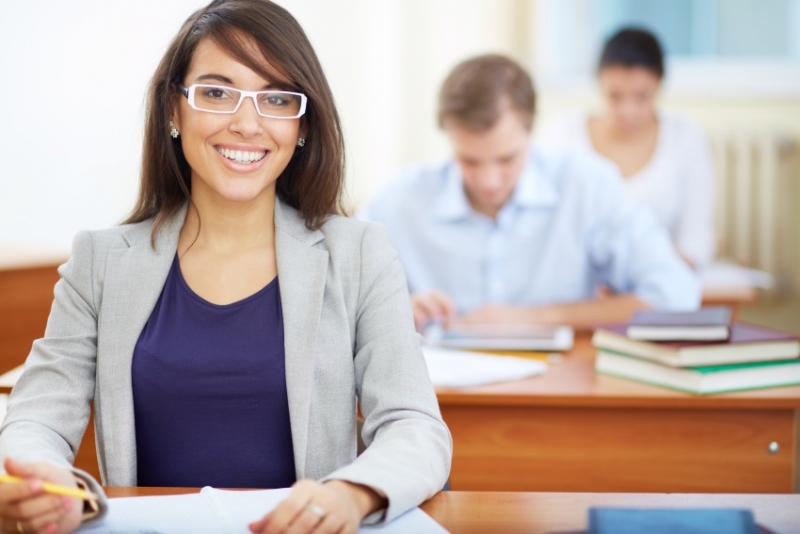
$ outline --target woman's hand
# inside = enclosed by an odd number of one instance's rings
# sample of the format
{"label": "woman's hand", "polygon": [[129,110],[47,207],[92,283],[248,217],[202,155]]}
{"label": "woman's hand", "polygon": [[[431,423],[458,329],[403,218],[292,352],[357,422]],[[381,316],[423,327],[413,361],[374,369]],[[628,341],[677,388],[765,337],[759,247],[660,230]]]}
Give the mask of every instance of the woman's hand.
{"label": "woman's hand", "polygon": [[43,462],[26,463],[22,464],[8,457],[4,463],[5,470],[10,475],[26,479],[24,482],[0,484],[0,524],[4,533],[48,534],[63,534],[73,532],[81,525],[83,507],[82,502],[75,498],[49,494],[43,491],[43,482],[50,482],[66,486],[77,487],[74,475],[68,470]]}
{"label": "woman's hand", "polygon": [[439,291],[429,291],[431,292],[415,294],[411,296],[411,300],[414,319],[415,324],[418,329],[423,327],[430,322],[443,322],[446,326],[455,316],[456,312],[456,308],[450,297]]}
{"label": "woman's hand", "polygon": [[356,534],[363,517],[385,506],[385,500],[372,490],[364,486],[337,480],[333,480],[322,484],[311,480],[301,480],[294,484],[290,495],[262,519],[249,525],[251,532],[262,534]]}

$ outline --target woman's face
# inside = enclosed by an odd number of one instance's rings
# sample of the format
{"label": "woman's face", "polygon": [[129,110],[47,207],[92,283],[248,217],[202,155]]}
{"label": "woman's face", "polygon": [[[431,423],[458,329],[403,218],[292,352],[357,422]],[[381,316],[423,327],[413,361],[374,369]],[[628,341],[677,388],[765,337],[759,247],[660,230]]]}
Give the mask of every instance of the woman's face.
{"label": "woman's face", "polygon": [[601,69],[598,75],[598,81],[607,116],[615,130],[625,133],[635,133],[650,122],[655,115],[655,102],[660,86],[660,79],[653,71],[640,67],[610,66]]}
{"label": "woman's face", "polygon": [[[218,114],[195,110],[189,106],[188,99],[179,95],[172,120],[179,132],[183,151],[192,171],[192,194],[230,201],[252,201],[266,196],[274,198],[276,180],[289,163],[301,135],[299,119],[283,119],[263,117],[258,114],[252,99],[246,98],[234,114]],[[266,79],[230,56],[211,39],[205,39],[198,44],[189,69],[183,82],[186,87],[196,83],[226,86],[249,91],[274,89],[274,83],[287,81],[278,78],[277,71],[275,80]],[[234,160],[236,150],[248,154],[238,162]],[[242,161],[253,158],[251,162]]]}

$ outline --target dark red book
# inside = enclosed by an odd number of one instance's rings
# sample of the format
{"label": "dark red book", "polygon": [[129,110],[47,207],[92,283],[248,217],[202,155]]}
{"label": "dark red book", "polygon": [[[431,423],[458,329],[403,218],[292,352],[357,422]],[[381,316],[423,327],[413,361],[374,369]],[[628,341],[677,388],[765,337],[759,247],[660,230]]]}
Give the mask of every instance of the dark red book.
{"label": "dark red book", "polygon": [[674,367],[685,367],[778,360],[796,358],[800,355],[800,337],[795,335],[759,326],[743,323],[733,323],[730,328],[730,337],[724,342],[675,342],[655,342],[629,339],[626,334],[628,325],[605,326],[597,329],[592,340],[593,345],[601,349],[655,361]]}

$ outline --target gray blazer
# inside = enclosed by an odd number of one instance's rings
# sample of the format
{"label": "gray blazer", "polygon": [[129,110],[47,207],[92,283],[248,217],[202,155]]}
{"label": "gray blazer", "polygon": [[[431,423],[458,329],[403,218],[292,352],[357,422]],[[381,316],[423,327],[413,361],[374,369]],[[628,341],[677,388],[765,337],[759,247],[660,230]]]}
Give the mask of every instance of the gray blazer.
{"label": "gray blazer", "polygon": [[[369,486],[388,496],[387,520],[416,506],[442,488],[448,476],[452,452],[451,436],[441,417],[414,328],[404,272],[382,225],[333,216],[317,231],[308,230],[296,210],[276,200],[275,213],[277,263],[284,322],[286,377],[297,478],[339,479]],[[185,217],[185,208],[159,231],[155,251],[151,246],[152,220],[76,235],[70,260],[59,268],[61,278],[55,287],[55,298],[44,337],[34,342],[23,373],[9,399],[7,416],[0,431],[0,456],[26,461],[43,460],[70,467],[89,419],[90,403],[94,401],[98,459],[104,485],[136,486],[137,462],[130,364],[136,342],[162,290],[177,247],[178,236]],[[361,434],[367,450],[356,459],[356,397],[365,420]],[[85,473],[74,470],[98,491],[97,483]]]}

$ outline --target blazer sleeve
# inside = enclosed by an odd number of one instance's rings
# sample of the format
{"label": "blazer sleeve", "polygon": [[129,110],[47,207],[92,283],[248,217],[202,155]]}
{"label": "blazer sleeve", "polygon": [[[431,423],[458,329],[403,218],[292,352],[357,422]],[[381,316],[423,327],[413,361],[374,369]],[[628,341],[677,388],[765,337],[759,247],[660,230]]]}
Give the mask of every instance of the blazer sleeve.
{"label": "blazer sleeve", "polygon": [[360,285],[356,318],[356,333],[354,361],[357,393],[364,418],[362,437],[367,449],[354,462],[330,474],[324,479],[339,479],[369,486],[387,497],[389,504],[384,517],[387,521],[417,506],[443,488],[449,474],[452,454],[452,439],[440,413],[437,400],[422,354],[419,334],[415,332],[409,296],[404,272],[383,226],[371,223],[366,229],[362,239]]}
{"label": "blazer sleeve", "polygon": [[24,365],[24,371],[11,393],[8,403],[7,415],[0,430],[0,458],[12,457],[21,462],[45,461],[66,468],[85,481],[93,492],[101,496],[101,515],[106,511],[105,498],[100,485],[88,474],[71,466],[90,417],[90,404],[93,398],[95,379],[97,319],[93,285],[93,250],[91,233],[83,232],[75,237],[71,259],[59,268],[60,279],[55,286],[55,296],[44,337],[35,341]]}

